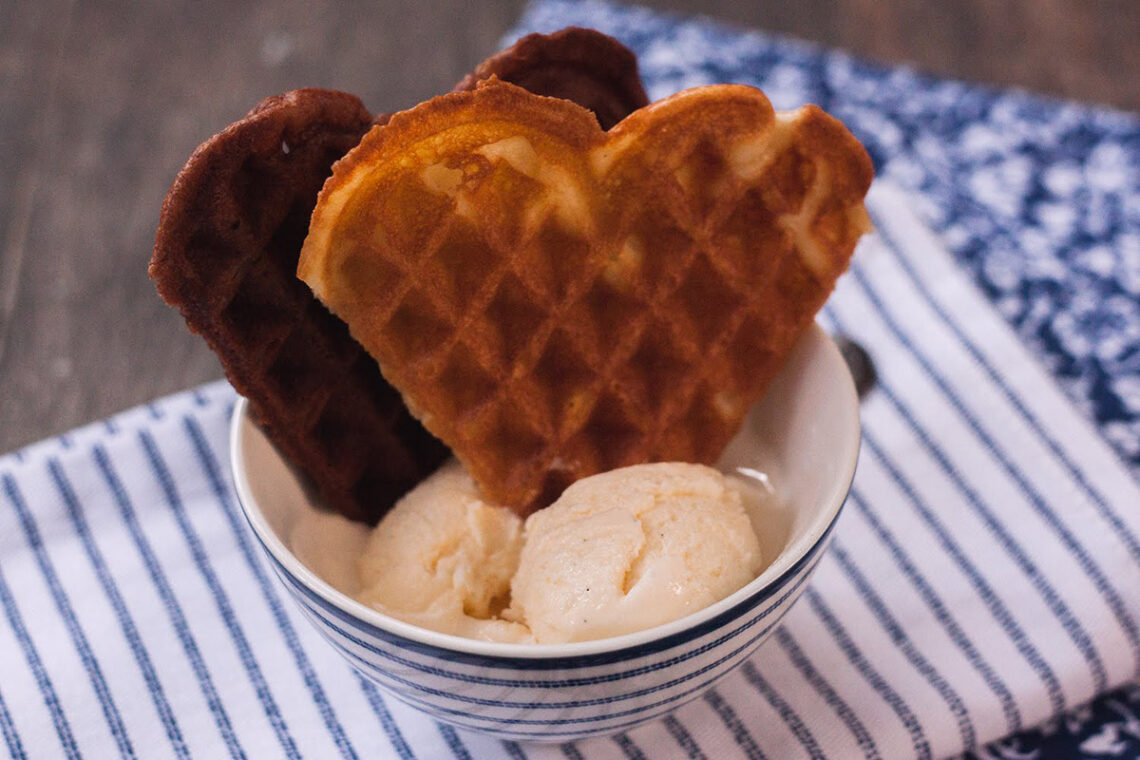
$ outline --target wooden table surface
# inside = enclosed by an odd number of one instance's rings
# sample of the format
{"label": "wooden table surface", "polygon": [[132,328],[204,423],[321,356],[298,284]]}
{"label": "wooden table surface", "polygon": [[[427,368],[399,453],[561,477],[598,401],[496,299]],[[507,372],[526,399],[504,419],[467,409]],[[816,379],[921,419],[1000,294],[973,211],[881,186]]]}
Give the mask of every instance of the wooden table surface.
{"label": "wooden table surface", "polygon": [[[175,173],[196,145],[270,94],[310,84],[357,92],[372,110],[400,109],[443,91],[492,50],[521,13],[522,0],[491,2],[385,0],[353,4],[319,0],[232,2],[221,0],[80,3],[73,0],[1,0],[0,5],[0,452],[25,444],[135,404],[221,376],[219,365],[200,339],[188,333],[180,317],[161,302],[146,274],[160,203]],[[790,34],[890,62],[911,62],[933,72],[1140,109],[1140,4],[1133,0],[942,0],[936,3],[884,0],[659,0],[648,4],[690,14],[698,10],[727,21]]]}

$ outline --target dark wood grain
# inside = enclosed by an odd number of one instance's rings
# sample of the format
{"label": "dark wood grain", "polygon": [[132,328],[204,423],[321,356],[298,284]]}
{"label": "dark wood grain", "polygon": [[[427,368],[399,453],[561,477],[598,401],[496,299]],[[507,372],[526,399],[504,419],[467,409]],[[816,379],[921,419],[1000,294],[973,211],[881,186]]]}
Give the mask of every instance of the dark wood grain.
{"label": "dark wood grain", "polygon": [[[176,171],[198,143],[244,113],[263,96],[302,86],[327,86],[358,93],[373,110],[400,109],[446,89],[495,47],[520,13],[522,0],[495,3],[382,1],[369,4],[325,0],[157,2],[42,0],[7,0],[0,10],[0,452],[140,402],[220,376],[220,367],[203,344],[158,298],[146,273],[160,203]],[[658,0],[651,5],[684,12],[700,8],[724,20],[804,37],[887,61],[909,61],[936,72],[1140,108],[1140,4],[1130,0],[953,0],[929,4],[891,0]]]}
{"label": "dark wood grain", "polygon": [[220,366],[206,347],[158,297],[146,274],[160,204],[176,172],[197,144],[241,115],[264,96],[301,86],[328,86],[358,93],[373,110],[403,108],[449,88],[491,50],[519,14],[521,3],[502,3],[472,15],[463,3],[384,2],[375,7],[293,0],[277,3],[192,2],[144,4],[113,2],[94,4],[39,0],[0,5],[0,60],[3,64],[3,100],[0,110],[0,382],[0,450],[6,450],[154,397],[221,376]]}

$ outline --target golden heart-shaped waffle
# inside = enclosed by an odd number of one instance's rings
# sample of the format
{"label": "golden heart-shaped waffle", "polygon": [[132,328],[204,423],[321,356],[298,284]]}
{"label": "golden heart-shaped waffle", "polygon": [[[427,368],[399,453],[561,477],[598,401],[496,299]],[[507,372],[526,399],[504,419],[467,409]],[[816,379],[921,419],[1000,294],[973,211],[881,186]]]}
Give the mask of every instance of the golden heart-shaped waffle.
{"label": "golden heart-shaped waffle", "polygon": [[822,305],[869,223],[863,203],[873,170],[864,148],[839,122],[812,106],[777,115],[761,91],[739,85],[719,85],[688,90],[638,110],[606,134],[589,112],[567,101],[536,96],[494,79],[473,91],[442,96],[392,118],[387,126],[375,129],[339,163],[320,194],[297,273],[348,326],[425,426],[451,447],[490,500],[526,513],[546,504],[574,479],[645,460],[714,463]]}

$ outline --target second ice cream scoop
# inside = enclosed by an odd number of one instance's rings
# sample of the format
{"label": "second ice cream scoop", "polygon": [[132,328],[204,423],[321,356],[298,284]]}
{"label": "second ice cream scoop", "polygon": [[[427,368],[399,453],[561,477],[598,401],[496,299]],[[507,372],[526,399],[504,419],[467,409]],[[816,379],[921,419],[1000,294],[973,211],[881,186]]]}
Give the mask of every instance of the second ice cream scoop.
{"label": "second ice cream scoop", "polygon": [[570,486],[554,504],[528,518],[518,570],[511,583],[512,603],[507,615],[526,622],[538,643],[560,643],[596,639],[633,632],[674,620],[713,604],[755,578],[762,568],[761,548],[746,511],[744,488],[732,478],[706,466],[681,463],[660,463],[628,467],[586,478]]}

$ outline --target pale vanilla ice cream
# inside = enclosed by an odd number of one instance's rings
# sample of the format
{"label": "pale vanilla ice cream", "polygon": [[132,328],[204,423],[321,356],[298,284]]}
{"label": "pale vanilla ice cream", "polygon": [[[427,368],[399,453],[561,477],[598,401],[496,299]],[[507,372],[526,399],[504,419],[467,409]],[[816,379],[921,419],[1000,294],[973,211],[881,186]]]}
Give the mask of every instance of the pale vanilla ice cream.
{"label": "pale vanilla ice cream", "polygon": [[525,621],[539,643],[560,643],[603,638],[641,630],[685,616],[718,601],[755,578],[762,568],[761,549],[745,508],[741,485],[718,471],[698,464],[660,463],[633,466],[595,475],[572,484],[555,503],[528,518],[519,566],[511,584],[512,598],[509,616]]}
{"label": "pale vanilla ice cream", "polygon": [[521,625],[498,618],[498,614],[509,601],[510,585],[522,546],[522,520],[511,511],[486,504],[479,497],[474,483],[458,463],[451,461],[402,498],[371,533],[359,562],[360,590],[356,598],[378,610],[421,627],[470,638],[500,641],[529,641],[529,632]]}
{"label": "pale vanilla ice cream", "polygon": [[357,584],[337,569],[326,567],[322,575],[336,576],[342,589],[379,611],[422,627],[459,636],[492,641],[558,643],[597,639],[641,630],[685,616],[723,598],[755,578],[762,568],[761,548],[745,507],[745,485],[707,466],[678,463],[637,465],[589,477],[570,486],[554,504],[532,515],[524,524],[512,511],[484,503],[467,473],[454,460],[415,488],[396,505],[362,543]]}

